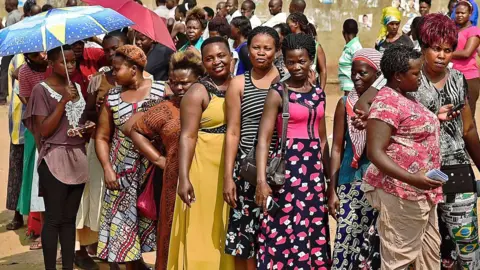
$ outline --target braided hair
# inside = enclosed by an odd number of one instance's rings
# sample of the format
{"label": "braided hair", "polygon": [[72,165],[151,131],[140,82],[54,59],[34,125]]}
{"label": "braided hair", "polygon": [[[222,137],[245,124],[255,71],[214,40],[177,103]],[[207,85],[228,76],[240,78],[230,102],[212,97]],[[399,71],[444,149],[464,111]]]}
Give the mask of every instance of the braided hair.
{"label": "braided hair", "polygon": [[243,37],[247,38],[252,30],[251,24],[249,19],[247,17],[243,16],[239,16],[232,19],[232,20],[230,23],[230,25],[235,27],[239,29],[240,33]]}
{"label": "braided hair", "polygon": [[387,80],[387,81],[391,81],[396,73],[406,73],[410,68],[409,60],[415,60],[421,58],[421,53],[417,51],[411,46],[399,45],[395,45],[385,50],[380,63],[382,73]]}
{"label": "braided hair", "polygon": [[286,56],[287,51],[293,50],[304,49],[307,51],[309,58],[313,61],[315,57],[316,51],[316,45],[315,40],[311,35],[303,34],[305,33],[300,33],[298,34],[290,34],[285,37],[283,42],[282,45],[282,54],[283,54],[285,58]]}
{"label": "braided hair", "polygon": [[275,48],[277,51],[280,47],[280,38],[277,31],[274,29],[270,27],[264,26],[258,26],[250,32],[249,37],[248,35],[247,45],[250,46],[252,41],[255,36],[260,35],[267,35],[273,38],[275,42]]}
{"label": "braided hair", "polygon": [[287,21],[291,21],[298,24],[300,26],[300,30],[304,33],[311,36],[316,37],[317,35],[315,28],[308,20],[306,16],[302,13],[298,12],[293,12],[295,13],[292,13],[288,16]]}

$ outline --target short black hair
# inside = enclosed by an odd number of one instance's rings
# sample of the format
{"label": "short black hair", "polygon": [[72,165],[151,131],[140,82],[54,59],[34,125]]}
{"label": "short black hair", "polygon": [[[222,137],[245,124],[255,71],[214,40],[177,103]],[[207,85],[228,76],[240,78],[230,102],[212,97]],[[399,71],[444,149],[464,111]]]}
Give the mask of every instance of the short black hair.
{"label": "short black hair", "polygon": [[419,36],[420,26],[422,22],[423,18],[424,17],[415,17],[412,22],[411,24],[411,28],[412,36],[414,33],[417,38]]}
{"label": "short black hair", "polygon": [[292,3],[291,1],[290,5],[294,5],[294,6],[298,7],[297,12],[304,12],[304,11],[306,7],[306,2],[303,0],[292,0]]}
{"label": "short black hair", "polygon": [[42,6],[42,12],[45,12],[50,10],[53,9],[53,6],[49,4],[46,4]]}
{"label": "short black hair", "polygon": [[247,40],[247,44],[249,47],[254,37],[261,34],[267,35],[273,38],[275,47],[276,50],[280,49],[280,38],[277,31],[274,29],[270,27],[264,26],[259,26],[255,28],[250,32],[250,33]]}
{"label": "short black hair", "polygon": [[228,42],[225,38],[217,36],[218,37],[211,37],[207,39],[202,43],[201,48],[201,52],[203,55],[203,51],[206,46],[215,43],[221,43],[225,45],[229,53],[230,51],[230,46]]}
{"label": "short black hair", "polygon": [[113,37],[120,39],[125,45],[128,44],[128,39],[127,35],[123,32],[118,30],[110,32],[106,35],[105,36],[103,39],[104,40],[112,38],[115,38]]}
{"label": "short black hair", "polygon": [[208,30],[211,31],[215,31],[219,33],[221,37],[222,36],[225,36],[230,37],[231,35],[231,28],[226,18],[220,16],[216,16],[209,22],[208,26]]}
{"label": "short black hair", "polygon": [[251,10],[254,10],[256,9],[256,5],[255,2],[254,2],[251,0],[245,0],[242,4],[242,5],[245,4],[251,5],[249,6],[253,9]]}
{"label": "short black hair", "polygon": [[28,0],[24,3],[23,10],[25,14],[30,14],[32,7],[36,5],[36,1],[34,0]]}
{"label": "short black hair", "polygon": [[358,24],[356,20],[352,19],[348,19],[344,21],[343,28],[343,32],[346,34],[350,34],[357,35],[359,31],[358,28]]}
{"label": "short black hair", "polygon": [[282,36],[284,36],[284,37],[288,35],[289,34],[291,34],[291,30],[290,29],[286,23],[281,23],[276,25],[272,28],[277,29],[279,29]]}
{"label": "short black hair", "polygon": [[143,5],[143,2],[140,0],[133,0],[136,2],[141,5]]}
{"label": "short black hair", "polygon": [[386,49],[382,57],[380,65],[383,74],[387,81],[391,81],[396,73],[406,73],[410,68],[409,61],[419,59],[422,54],[410,46],[400,45],[394,45]]}
{"label": "short black hair", "polygon": [[420,0],[419,3],[419,4],[424,3],[426,3],[430,8],[432,4],[432,1],[430,0]]}
{"label": "short black hair", "polygon": [[243,16],[239,16],[232,19],[233,20],[229,23],[233,26],[239,29],[242,36],[246,38],[247,38],[252,30],[251,23],[250,25],[250,21],[247,17]]}
{"label": "short black hair", "polygon": [[313,61],[315,57],[316,51],[316,43],[314,38],[310,35],[302,33],[298,33],[300,34],[290,34],[286,36],[282,44],[282,53],[285,59],[287,51],[300,49],[304,49],[307,51],[309,58]]}
{"label": "short black hair", "polygon": [[69,45],[63,45],[63,46],[52,49],[47,52],[47,59],[51,61],[56,61],[62,53],[62,49],[63,47],[63,51],[72,50],[72,47]]}
{"label": "short black hair", "polygon": [[207,6],[203,8],[206,13],[207,13],[208,17],[212,17],[212,19],[215,15],[215,11],[211,8]]}

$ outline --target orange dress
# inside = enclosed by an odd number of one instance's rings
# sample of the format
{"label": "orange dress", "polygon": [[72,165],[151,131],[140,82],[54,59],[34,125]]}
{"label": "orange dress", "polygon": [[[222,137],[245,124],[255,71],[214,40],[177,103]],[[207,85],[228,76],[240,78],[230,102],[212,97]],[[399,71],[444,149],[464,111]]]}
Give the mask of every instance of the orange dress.
{"label": "orange dress", "polygon": [[160,204],[159,216],[157,230],[157,254],[156,269],[166,269],[167,263],[170,237],[176,196],[177,185],[179,174],[179,154],[180,120],[180,99],[175,100],[166,100],[151,108],[135,123],[134,127],[136,131],[150,139],[155,141],[156,144],[163,146],[166,159],[165,169],[163,175],[163,179]]}

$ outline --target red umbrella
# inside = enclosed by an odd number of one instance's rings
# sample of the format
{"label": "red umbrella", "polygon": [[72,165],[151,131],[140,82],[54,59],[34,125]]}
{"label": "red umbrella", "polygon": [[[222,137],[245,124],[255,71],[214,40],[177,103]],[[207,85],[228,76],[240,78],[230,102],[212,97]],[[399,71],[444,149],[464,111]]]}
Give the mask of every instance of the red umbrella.
{"label": "red umbrella", "polygon": [[132,0],[82,0],[90,5],[98,5],[115,10],[135,23],[132,28],[140,32],[154,40],[174,50],[176,50],[174,43],[171,37],[164,20],[154,12],[149,9],[144,7]]}

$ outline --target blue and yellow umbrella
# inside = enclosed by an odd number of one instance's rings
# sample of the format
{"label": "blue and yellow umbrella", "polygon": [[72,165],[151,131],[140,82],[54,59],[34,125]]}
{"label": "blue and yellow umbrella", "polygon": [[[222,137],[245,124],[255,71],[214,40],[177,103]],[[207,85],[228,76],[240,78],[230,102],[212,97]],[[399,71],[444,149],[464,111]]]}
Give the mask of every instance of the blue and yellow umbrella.
{"label": "blue and yellow umbrella", "polygon": [[38,52],[47,51],[66,44],[71,44],[77,41],[116,30],[133,25],[133,22],[117,12],[110,9],[97,6],[90,6],[86,7],[73,7],[53,9],[49,11],[25,19],[0,31],[0,56],[11,55],[22,53]]}

